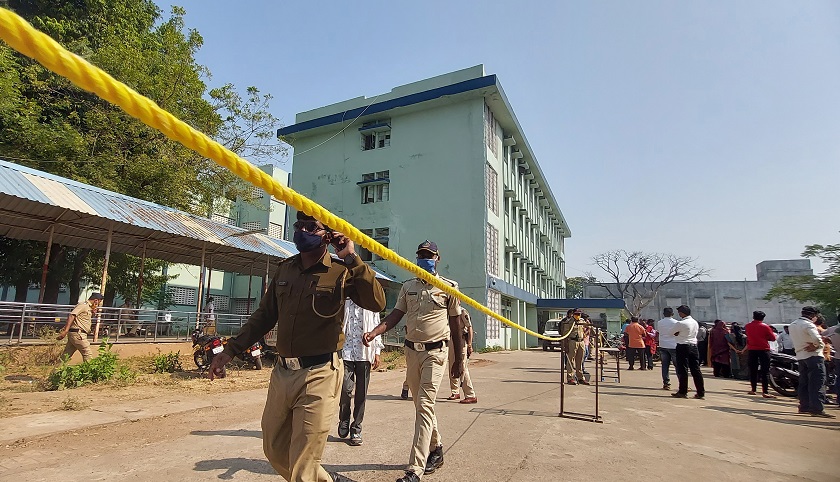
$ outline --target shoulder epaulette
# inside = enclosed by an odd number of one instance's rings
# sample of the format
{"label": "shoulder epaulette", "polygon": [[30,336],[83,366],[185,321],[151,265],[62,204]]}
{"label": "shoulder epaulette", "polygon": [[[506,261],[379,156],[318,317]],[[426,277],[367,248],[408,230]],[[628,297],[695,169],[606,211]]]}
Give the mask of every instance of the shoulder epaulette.
{"label": "shoulder epaulette", "polygon": [[454,288],[458,288],[458,285],[456,281],[448,279],[442,276],[439,276],[440,279],[448,283]]}

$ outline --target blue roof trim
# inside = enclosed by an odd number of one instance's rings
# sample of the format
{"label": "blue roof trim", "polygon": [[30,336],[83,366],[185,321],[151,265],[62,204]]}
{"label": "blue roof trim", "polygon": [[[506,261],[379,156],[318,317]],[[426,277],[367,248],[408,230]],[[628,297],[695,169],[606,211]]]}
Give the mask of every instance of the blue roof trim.
{"label": "blue roof trim", "polygon": [[536,304],[538,300],[537,296],[509,283],[508,283],[501,279],[488,275],[487,278],[489,288],[498,291],[503,294],[523,301],[530,304]]}
{"label": "blue roof trim", "polygon": [[454,95],[495,85],[497,81],[496,74],[468,80],[437,88],[362,107],[353,109],[295,124],[278,129],[277,133],[278,137],[292,134],[353,119],[362,115],[370,115],[380,113],[388,110],[420,103],[446,96]]}
{"label": "blue roof trim", "polygon": [[607,308],[624,309],[626,306],[624,300],[614,299],[539,299],[537,302],[537,308],[580,308],[584,309],[589,308]]}

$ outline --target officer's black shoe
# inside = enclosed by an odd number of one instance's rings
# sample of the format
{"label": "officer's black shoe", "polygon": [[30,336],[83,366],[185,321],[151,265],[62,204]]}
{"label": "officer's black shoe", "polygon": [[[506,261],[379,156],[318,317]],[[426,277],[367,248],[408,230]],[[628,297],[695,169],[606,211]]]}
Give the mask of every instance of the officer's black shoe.
{"label": "officer's black shoe", "polygon": [[328,474],[330,475],[333,482],[356,482],[356,481],[340,474],[332,472]]}
{"label": "officer's black shoe", "polygon": [[400,479],[396,479],[396,482],[420,482],[420,478],[415,472],[411,471],[406,471],[404,476],[399,478]]}
{"label": "officer's black shoe", "polygon": [[400,396],[403,400],[407,400],[408,398],[409,392],[407,389],[403,389]]}
{"label": "officer's black shoe", "polygon": [[439,468],[444,465],[443,449],[442,445],[438,445],[428,456],[424,471],[425,475],[431,474],[435,472],[437,468]]}
{"label": "officer's black shoe", "polygon": [[346,421],[340,421],[338,425],[338,435],[340,438],[344,438],[348,437],[350,431],[349,427],[350,425],[350,421],[348,420]]}

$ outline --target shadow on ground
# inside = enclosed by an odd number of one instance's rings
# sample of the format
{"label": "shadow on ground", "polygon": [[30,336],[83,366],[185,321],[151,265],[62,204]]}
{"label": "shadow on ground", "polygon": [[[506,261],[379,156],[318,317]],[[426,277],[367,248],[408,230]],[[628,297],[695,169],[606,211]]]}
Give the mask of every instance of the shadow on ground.
{"label": "shadow on ground", "polygon": [[336,472],[342,474],[349,472],[362,471],[375,471],[398,470],[403,470],[406,466],[403,464],[397,465],[375,464],[370,463],[368,464],[359,464],[337,465],[330,465],[324,464],[323,467],[329,472]]}
{"label": "shadow on ground", "polygon": [[240,430],[212,430],[206,431],[198,430],[190,432],[191,435],[206,436],[227,436],[250,437],[262,439],[262,431],[252,430],[238,429]]}
{"label": "shadow on ground", "polygon": [[750,416],[759,420],[792,425],[805,426],[834,431],[840,431],[840,427],[836,421],[823,421],[806,414],[793,414],[789,411],[762,410],[752,409],[744,409],[728,407],[714,406],[705,406],[702,408],[733,414]]}
{"label": "shadow on ground", "polygon": [[216,476],[220,479],[227,480],[232,479],[237,472],[243,471],[255,474],[272,475],[276,475],[274,468],[265,460],[245,458],[225,458],[227,459],[209,460],[204,460],[195,463],[194,471],[207,472],[221,470],[225,471]]}

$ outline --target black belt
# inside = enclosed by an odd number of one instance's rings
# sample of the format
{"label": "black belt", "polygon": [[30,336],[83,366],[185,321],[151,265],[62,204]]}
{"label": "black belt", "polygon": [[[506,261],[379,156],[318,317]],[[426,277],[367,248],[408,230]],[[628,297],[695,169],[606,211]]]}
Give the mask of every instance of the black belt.
{"label": "black belt", "polygon": [[87,335],[88,333],[80,329],[76,328],[72,328],[67,331],[72,332],[79,332],[84,334]]}
{"label": "black belt", "polygon": [[281,364],[285,369],[296,370],[313,367],[331,361],[334,353],[333,352],[320,355],[297,357],[298,358],[290,357],[289,358],[283,357],[279,357]]}
{"label": "black belt", "polygon": [[441,348],[447,344],[447,340],[443,340],[435,342],[421,343],[417,343],[406,339],[403,345],[415,351],[428,351]]}

